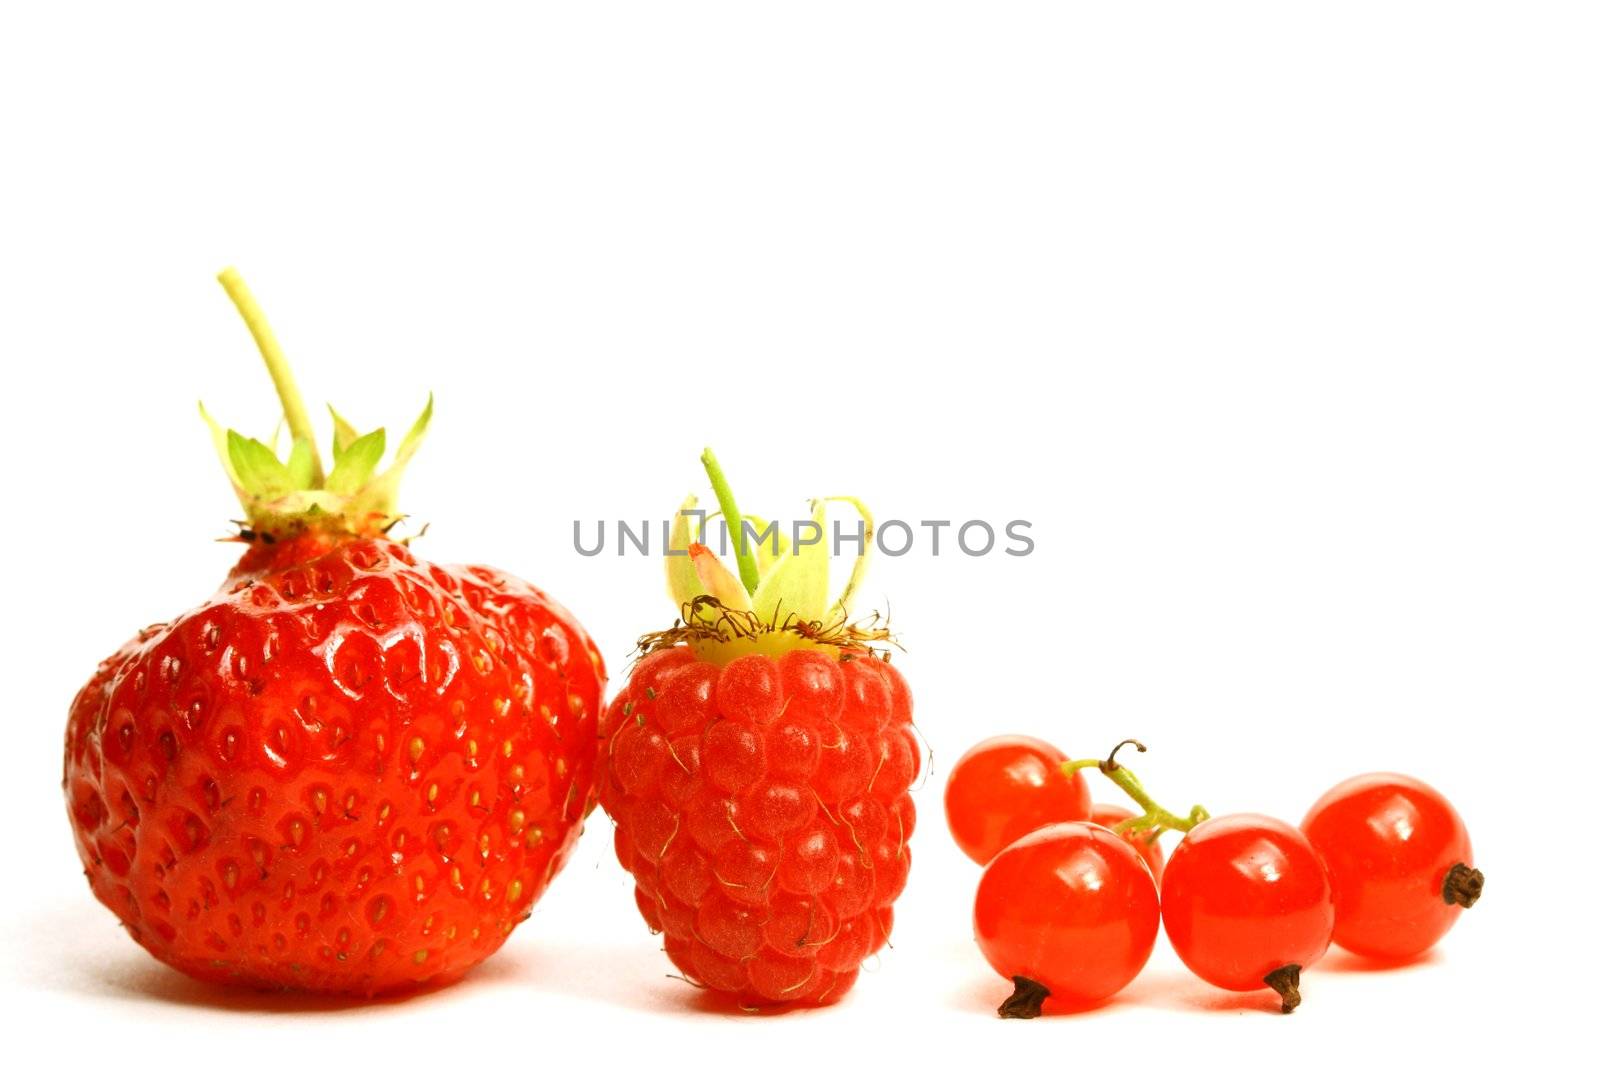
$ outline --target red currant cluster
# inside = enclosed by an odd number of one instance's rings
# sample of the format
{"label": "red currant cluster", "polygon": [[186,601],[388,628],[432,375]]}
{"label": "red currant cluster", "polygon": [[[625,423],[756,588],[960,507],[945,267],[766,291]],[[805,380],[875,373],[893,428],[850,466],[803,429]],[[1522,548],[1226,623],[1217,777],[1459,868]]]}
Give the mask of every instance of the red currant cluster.
{"label": "red currant cluster", "polygon": [[[1279,995],[1285,1014],[1300,1004],[1300,972],[1318,962],[1333,941],[1355,954],[1389,960],[1411,959],[1429,949],[1478,898],[1483,886],[1463,821],[1445,798],[1423,782],[1391,772],[1358,776],[1335,786],[1315,803],[1298,828],[1260,813],[1212,817],[1200,806],[1181,816],[1156,804],[1133,773],[1116,761],[1125,741],[1107,759],[1070,761],[1049,743],[1029,737],[1001,736],[982,742],[965,754],[951,771],[945,794],[946,815],[957,845],[984,868],[973,913],[977,944],[997,973],[1015,983],[1015,992],[999,1007],[1002,1018],[1037,1017],[1046,999],[1070,1009],[1092,1005],[1117,993],[1143,970],[1162,925],[1176,953],[1193,973],[1218,987],[1240,991],[1269,987]],[[1083,771],[1096,769],[1137,803],[1143,813],[1092,803]],[[1165,861],[1158,837],[1169,829],[1185,835]]]}

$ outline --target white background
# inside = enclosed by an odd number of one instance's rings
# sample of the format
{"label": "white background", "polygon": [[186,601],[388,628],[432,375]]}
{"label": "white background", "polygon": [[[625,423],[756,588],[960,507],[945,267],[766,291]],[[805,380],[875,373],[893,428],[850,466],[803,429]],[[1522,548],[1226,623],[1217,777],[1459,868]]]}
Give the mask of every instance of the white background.
{"label": "white background", "polygon": [[[1157,1059],[1298,1062],[1535,1049],[1582,1025],[1570,986],[1587,982],[1594,873],[1580,791],[1596,737],[1600,524],[1597,502],[1597,22],[1590,4],[1365,4],[602,4],[493,10],[472,5],[10,5],[0,17],[0,358],[5,370],[5,763],[0,1001],[9,1047],[157,1064],[201,1054],[263,1064],[315,1053],[508,1062],[595,1055],[645,1062],[800,1062],[885,1049],[1033,1062],[1134,1051]],[[895,942],[840,1007],[770,1019],[705,1014],[644,931],[598,815],[572,864],[503,952],[456,988],[402,1003],[358,1006],[212,991],[166,972],[129,941],[83,887],[59,797],[59,736],[73,691],[137,627],[192,607],[218,583],[235,553],[213,541],[237,513],[193,408],[200,396],[228,423],[264,435],[276,417],[271,389],[212,273],[231,262],[253,283],[313,400],[333,399],[361,425],[408,423],[431,387],[439,414],[405,492],[432,559],[494,563],[541,584],[579,613],[621,676],[633,637],[671,618],[655,559],[577,556],[572,521],[662,516],[701,482],[697,449],[715,443],[748,510],[793,518],[814,492],[859,493],[885,518],[1032,520],[1038,550],[1025,559],[914,552],[878,563],[864,607],[890,605],[934,760]],[[1298,816],[1325,787],[1353,772],[1391,767],[1436,783],[1465,813],[1489,882],[1484,900],[1422,966],[1373,974],[1336,952],[1306,978],[1306,1007],[1288,1019],[1191,979],[1163,945],[1141,979],[1103,1011],[1023,1025],[991,1017],[1004,988],[971,945],[968,914],[977,874],[947,839],[938,803],[947,767],[970,742],[1008,729],[1041,733],[1080,756],[1133,733],[1153,745],[1137,768],[1169,803]]]}

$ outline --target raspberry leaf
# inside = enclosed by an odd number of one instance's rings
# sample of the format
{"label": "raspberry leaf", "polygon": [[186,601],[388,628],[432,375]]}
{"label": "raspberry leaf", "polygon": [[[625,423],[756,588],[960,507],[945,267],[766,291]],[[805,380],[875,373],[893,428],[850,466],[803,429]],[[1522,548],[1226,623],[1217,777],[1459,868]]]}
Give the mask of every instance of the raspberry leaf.
{"label": "raspberry leaf", "polygon": [[849,578],[832,610],[831,621],[843,622],[848,619],[854,597],[863,583],[869,562],[870,546],[874,543],[875,521],[870,511],[859,498],[845,496],[827,497],[827,502],[848,503],[857,511],[862,521],[860,549]]}
{"label": "raspberry leaf", "polygon": [[789,552],[784,553],[761,579],[751,600],[752,608],[760,619],[781,625],[790,618],[806,622],[820,622],[827,604],[830,549],[824,532],[825,502],[817,501],[813,508],[811,520],[815,527],[816,539],[803,538],[795,542]]}
{"label": "raspberry leaf", "polygon": [[[694,562],[688,553],[691,544],[704,539],[704,517],[701,515],[698,529],[691,529],[691,514],[697,512],[697,497],[691,493],[684,501],[673,518],[670,530],[666,563],[668,593],[681,612],[688,613],[689,605],[699,597],[710,595],[699,578]],[[693,621],[685,614],[685,621]]]}
{"label": "raspberry leaf", "polygon": [[750,597],[741,583],[713,552],[703,544],[696,543],[689,546],[689,556],[700,582],[711,596],[716,597],[726,609],[737,611],[750,611],[752,607]]}
{"label": "raspberry leaf", "polygon": [[[766,576],[790,551],[790,542],[783,534],[780,525],[770,524],[773,528],[773,534],[771,540],[762,540],[760,544],[752,544],[760,579],[764,580]],[[769,523],[754,515],[746,514],[744,520],[748,527],[758,532],[768,529]]]}
{"label": "raspberry leaf", "polygon": [[[705,604],[701,598],[714,598],[725,611],[750,613],[759,626],[779,630],[795,628],[848,629],[851,605],[864,580],[875,530],[874,518],[863,502],[856,497],[840,496],[813,499],[810,520],[803,532],[797,527],[793,539],[784,536],[779,525],[748,514],[740,518],[726,479],[709,448],[701,459],[712,481],[734,546],[743,546],[738,577],[706,545],[706,515],[697,509],[697,497],[689,495],[673,517],[668,535],[666,569],[668,590],[686,625],[715,624],[715,607]],[[826,526],[826,510],[829,503],[847,503],[855,509],[861,520],[858,556],[837,599],[829,606],[829,578],[832,549]],[[753,586],[743,580],[746,564],[758,574]],[[700,518],[698,529],[691,529],[691,515]]]}

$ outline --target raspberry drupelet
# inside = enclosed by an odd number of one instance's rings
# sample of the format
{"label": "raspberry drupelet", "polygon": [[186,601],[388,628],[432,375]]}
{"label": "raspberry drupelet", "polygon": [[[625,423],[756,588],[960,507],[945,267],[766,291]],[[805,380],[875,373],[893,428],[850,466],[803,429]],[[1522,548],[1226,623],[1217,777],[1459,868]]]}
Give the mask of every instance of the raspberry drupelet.
{"label": "raspberry drupelet", "polygon": [[[704,545],[688,543],[693,497],[680,513],[668,562],[670,590],[683,608],[683,622],[642,642],[644,653],[602,720],[601,802],[616,823],[615,853],[636,882],[635,902],[650,928],[663,934],[666,952],[685,978],[747,1006],[832,1003],[852,987],[864,959],[886,945],[893,925],[893,905],[907,883],[915,809],[909,792],[922,765],[908,685],[876,644],[886,633],[847,625],[848,596],[859,584],[864,554],[839,602],[825,613],[827,552],[820,546],[793,551],[780,538],[754,566],[754,589],[748,591]],[[738,513],[709,451],[706,462],[731,530],[741,529]]]}

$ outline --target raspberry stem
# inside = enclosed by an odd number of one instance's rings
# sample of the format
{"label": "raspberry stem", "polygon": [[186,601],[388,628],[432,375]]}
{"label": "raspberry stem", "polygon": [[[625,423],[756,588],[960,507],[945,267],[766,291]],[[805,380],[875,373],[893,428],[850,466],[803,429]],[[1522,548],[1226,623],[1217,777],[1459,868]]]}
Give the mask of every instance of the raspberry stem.
{"label": "raspberry stem", "polygon": [[1118,744],[1105,760],[1085,759],[1063,762],[1061,771],[1069,777],[1081,770],[1096,768],[1114,783],[1140,807],[1143,814],[1118,823],[1112,830],[1120,835],[1133,831],[1149,831],[1152,840],[1168,829],[1186,834],[1210,816],[1201,805],[1192,806],[1187,817],[1180,816],[1155,802],[1134,773],[1116,762],[1116,754],[1123,746],[1132,745],[1140,752],[1146,751],[1146,746],[1137,740],[1129,739]]}
{"label": "raspberry stem", "polygon": [[289,365],[262,311],[236,268],[228,267],[218,274],[218,280],[237,309],[255,341],[275,387],[293,440],[305,442],[309,448],[312,468],[312,486],[321,487],[324,482],[324,474],[310,419]]}
{"label": "raspberry stem", "polygon": [[757,563],[747,544],[742,518],[727,480],[712,450],[708,447],[703,451],[701,459],[718,502],[724,522],[732,534],[734,549],[740,580],[748,593],[754,594],[759,580]]}

